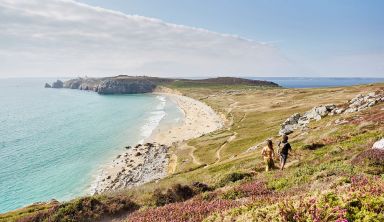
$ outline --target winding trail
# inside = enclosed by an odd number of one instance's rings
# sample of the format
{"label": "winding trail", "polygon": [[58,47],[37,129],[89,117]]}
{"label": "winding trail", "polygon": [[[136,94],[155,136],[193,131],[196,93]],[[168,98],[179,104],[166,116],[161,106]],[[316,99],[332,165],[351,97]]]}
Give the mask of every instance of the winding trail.
{"label": "winding trail", "polygon": [[195,155],[194,156],[194,152],[195,152],[197,148],[196,147],[187,145],[190,150],[189,154],[192,159],[193,163],[197,165],[202,165],[203,163],[199,161]]}
{"label": "winding trail", "polygon": [[177,167],[177,163],[178,159],[177,155],[173,154],[172,154],[169,161],[168,170],[168,174],[174,174],[176,171]]}
{"label": "winding trail", "polygon": [[216,152],[215,155],[216,155],[216,159],[217,159],[215,163],[214,164],[218,163],[221,159],[221,152],[224,147],[229,143],[235,139],[236,139],[237,133],[238,132],[234,132],[220,147]]}

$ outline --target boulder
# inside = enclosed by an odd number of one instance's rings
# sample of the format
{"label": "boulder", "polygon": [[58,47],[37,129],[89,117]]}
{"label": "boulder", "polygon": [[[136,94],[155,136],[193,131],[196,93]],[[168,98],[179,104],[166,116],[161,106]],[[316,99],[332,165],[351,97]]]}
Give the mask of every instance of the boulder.
{"label": "boulder", "polygon": [[342,114],[340,113],[344,112],[345,109],[343,108],[336,108],[332,110],[332,113],[335,114]]}
{"label": "boulder", "polygon": [[52,88],[52,86],[50,84],[46,83],[45,84],[45,88]]}
{"label": "boulder", "polygon": [[285,125],[284,128],[283,126],[281,130],[280,128],[279,135],[287,135],[291,134],[294,130],[294,125]]}
{"label": "boulder", "polygon": [[308,120],[313,120],[311,119],[319,120],[323,117],[327,116],[329,113],[336,109],[336,105],[332,104],[327,104],[329,105],[323,105],[316,107],[312,108],[311,110],[306,112],[306,113],[302,116]]}
{"label": "boulder", "polygon": [[382,139],[378,141],[373,144],[372,149],[379,149],[384,150],[384,138],[382,138]]}
{"label": "boulder", "polygon": [[52,88],[63,88],[64,83],[60,80],[58,80],[52,84]]}

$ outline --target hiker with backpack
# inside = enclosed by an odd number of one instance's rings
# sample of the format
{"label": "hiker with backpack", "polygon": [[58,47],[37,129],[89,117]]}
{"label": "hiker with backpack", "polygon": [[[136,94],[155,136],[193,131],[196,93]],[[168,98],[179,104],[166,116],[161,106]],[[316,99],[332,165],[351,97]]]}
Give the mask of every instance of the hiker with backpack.
{"label": "hiker with backpack", "polygon": [[278,145],[279,149],[280,161],[280,169],[283,170],[287,160],[289,151],[293,151],[292,150],[291,146],[288,141],[288,137],[287,135],[283,135],[283,139]]}

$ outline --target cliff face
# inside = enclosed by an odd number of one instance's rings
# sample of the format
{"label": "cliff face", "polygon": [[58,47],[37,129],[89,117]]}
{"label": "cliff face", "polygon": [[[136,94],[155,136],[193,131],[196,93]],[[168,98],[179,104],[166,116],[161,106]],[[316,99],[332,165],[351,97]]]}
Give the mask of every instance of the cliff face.
{"label": "cliff face", "polygon": [[156,84],[148,80],[142,79],[109,79],[101,82],[98,86],[97,92],[100,94],[127,94],[144,93],[153,92],[156,87]]}
{"label": "cliff face", "polygon": [[76,89],[83,90],[89,90],[97,92],[100,94],[127,94],[144,93],[153,92],[156,86],[153,82],[143,78],[102,78],[98,79],[94,78],[79,78],[77,79],[73,79],[69,80],[64,83],[64,88]]}

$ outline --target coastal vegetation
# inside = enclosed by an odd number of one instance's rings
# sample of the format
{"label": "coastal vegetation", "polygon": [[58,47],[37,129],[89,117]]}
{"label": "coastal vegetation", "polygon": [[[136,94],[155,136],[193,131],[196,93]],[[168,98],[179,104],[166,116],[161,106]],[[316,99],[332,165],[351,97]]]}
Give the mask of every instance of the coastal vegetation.
{"label": "coastal vegetation", "polygon": [[280,140],[278,133],[283,122],[294,113],[302,113],[316,106],[330,104],[342,105],[359,94],[384,91],[384,83],[345,87],[306,89],[289,89],[247,84],[237,82],[229,84],[226,78],[224,82],[196,82],[192,84],[184,81],[163,82],[161,85],[207,104],[227,119],[225,126],[218,130],[170,147],[170,153],[175,156],[169,175],[163,179],[136,187],[77,199],[61,203],[54,201],[47,203],[37,203],[27,207],[0,215],[0,221],[107,221],[111,219],[119,221],[286,221],[384,221],[384,151],[371,149],[373,143],[384,137],[384,102],[361,111],[337,115],[330,115],[308,124],[305,130],[295,130],[289,137],[294,152],[289,156],[287,167],[284,171],[276,170],[264,173],[264,164],[259,152],[265,140],[269,138],[276,142]]}

